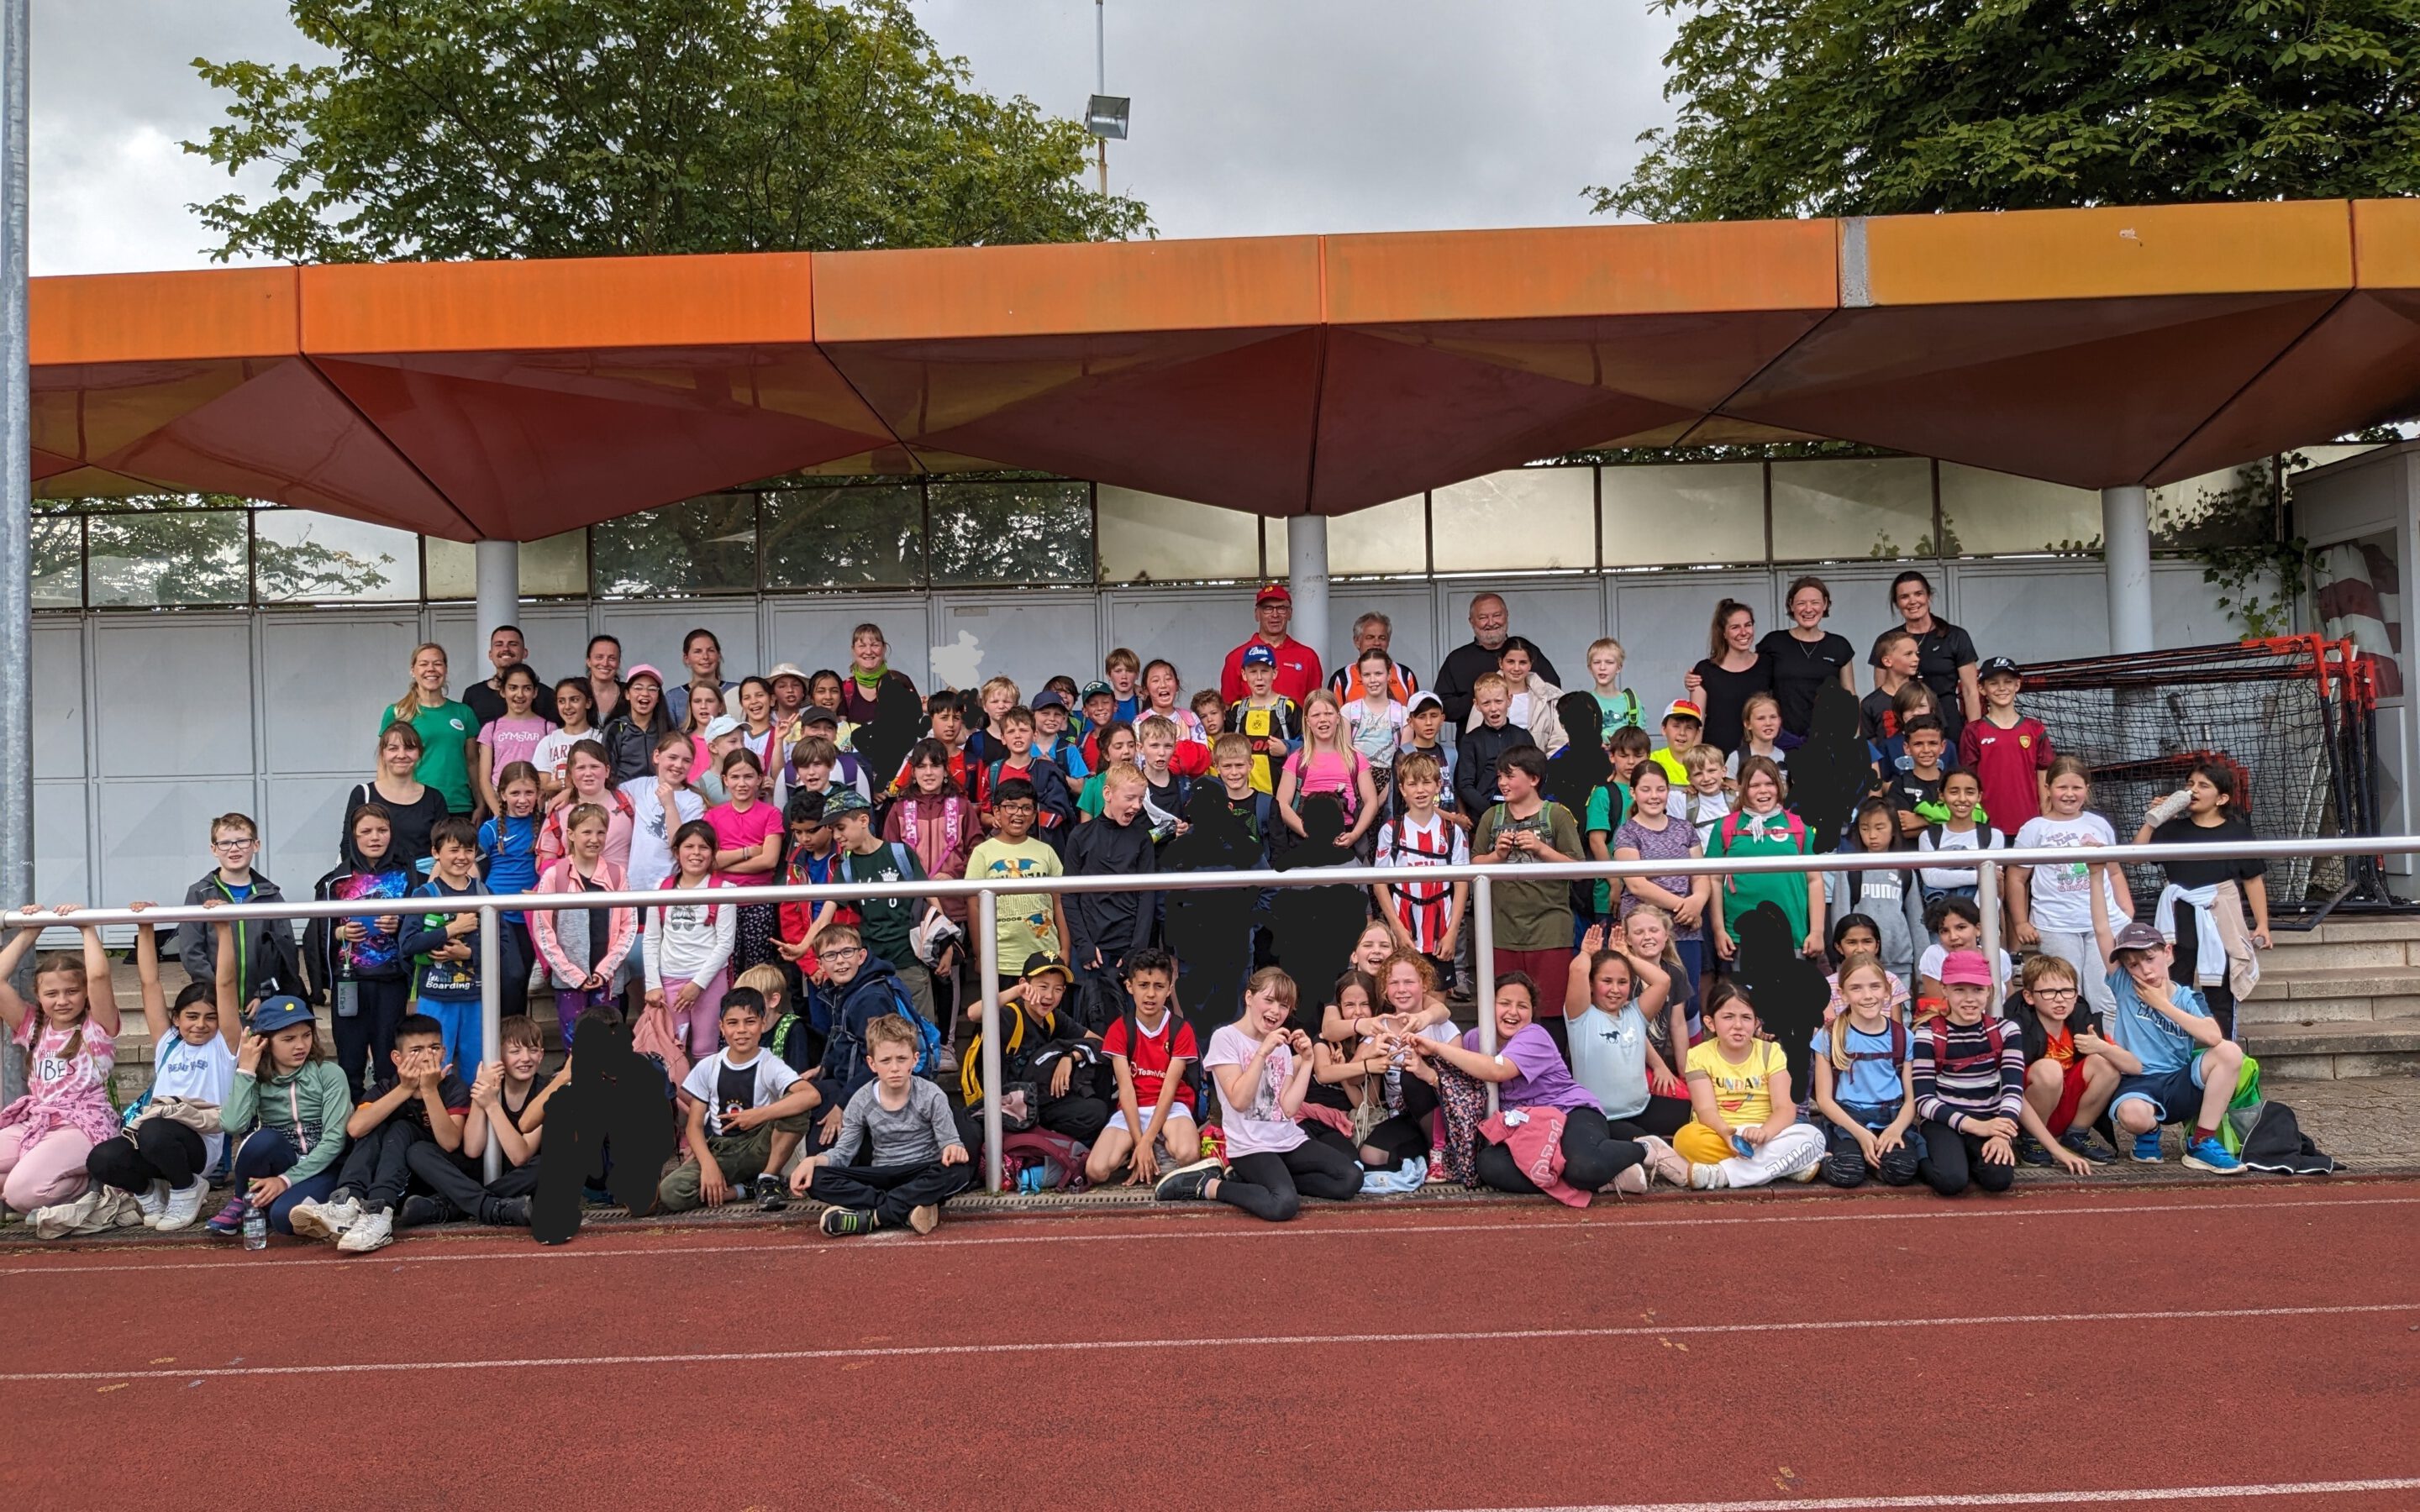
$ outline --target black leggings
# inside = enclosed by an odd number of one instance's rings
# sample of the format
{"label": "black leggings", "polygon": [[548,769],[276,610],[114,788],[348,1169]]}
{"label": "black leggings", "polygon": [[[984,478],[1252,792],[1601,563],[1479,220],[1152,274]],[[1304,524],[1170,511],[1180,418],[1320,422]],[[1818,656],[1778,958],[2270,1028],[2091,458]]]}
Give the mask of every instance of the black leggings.
{"label": "black leggings", "polygon": [[200,1133],[166,1118],[153,1118],[138,1125],[130,1136],[112,1138],[93,1147],[86,1159],[86,1172],[94,1181],[129,1192],[147,1192],[154,1181],[165,1180],[172,1188],[182,1189],[194,1183],[207,1158],[207,1146]]}
{"label": "black leggings", "polygon": [[1987,1163],[1982,1156],[1983,1138],[1953,1130],[1942,1121],[1928,1119],[1921,1126],[1927,1152],[1918,1164],[1919,1174],[1939,1196],[1953,1196],[1962,1194],[1970,1185],[1991,1193],[2008,1192],[2015,1180],[2016,1165]]}
{"label": "black leggings", "polygon": [[1362,1141],[1362,1149],[1379,1151],[1384,1158],[1368,1168],[1390,1171],[1400,1169],[1408,1159],[1427,1157],[1432,1149],[1431,1129],[1439,1103],[1437,1089],[1425,1080],[1406,1072],[1402,1079],[1402,1109],[1373,1127]]}
{"label": "black leggings", "polygon": [[[1583,1192],[1596,1192],[1611,1182],[1621,1170],[1643,1163],[1647,1151],[1637,1142],[1613,1136],[1604,1114],[1593,1106],[1567,1111],[1560,1146],[1564,1158],[1563,1181]],[[1507,1147],[1481,1138],[1476,1154],[1475,1170],[1481,1182],[1499,1192],[1537,1196],[1541,1189],[1528,1179]]]}
{"label": "black leggings", "polygon": [[[337,1062],[356,1103],[363,1102],[365,1087],[388,1066],[397,1026],[409,1009],[411,983],[401,977],[385,980],[357,980],[351,984],[357,999],[357,1011],[351,1015],[336,1015],[332,1018]],[[342,984],[331,987],[332,1000],[342,988]]]}
{"label": "black leggings", "polygon": [[1651,1134],[1668,1141],[1692,1119],[1693,1110],[1688,1099],[1651,1095],[1646,1108],[1624,1119],[1609,1120],[1609,1131],[1619,1137],[1634,1140]]}
{"label": "black leggings", "polygon": [[1333,1200],[1347,1200],[1360,1191],[1361,1172],[1350,1157],[1317,1138],[1307,1141],[1283,1153],[1259,1152],[1235,1157],[1229,1165],[1229,1174],[1221,1180],[1215,1199],[1233,1205],[1264,1221],[1283,1222],[1294,1219],[1299,1211],[1299,1194]]}
{"label": "black leggings", "polygon": [[[500,968],[502,972],[500,1017],[527,1015],[529,981],[535,956],[534,941],[525,918],[520,921],[505,920],[499,945]],[[489,1053],[500,1055],[500,1047],[488,1047]]]}

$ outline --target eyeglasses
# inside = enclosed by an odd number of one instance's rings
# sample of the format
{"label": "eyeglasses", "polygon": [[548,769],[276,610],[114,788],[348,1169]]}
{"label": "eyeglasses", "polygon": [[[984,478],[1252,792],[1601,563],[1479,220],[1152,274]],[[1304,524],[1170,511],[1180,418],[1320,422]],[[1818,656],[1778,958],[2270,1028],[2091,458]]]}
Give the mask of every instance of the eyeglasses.
{"label": "eyeglasses", "polygon": [[2032,990],[2032,995],[2037,998],[2052,1001],[2063,1001],[2075,999],[2079,995],[2077,990],[2073,988],[2059,989],[2039,988]]}
{"label": "eyeglasses", "polygon": [[867,953],[863,949],[856,947],[835,947],[819,952],[823,960],[830,962],[856,959],[863,956]]}
{"label": "eyeglasses", "polygon": [[213,850],[229,851],[245,850],[253,847],[256,842],[250,839],[215,840],[212,843]]}

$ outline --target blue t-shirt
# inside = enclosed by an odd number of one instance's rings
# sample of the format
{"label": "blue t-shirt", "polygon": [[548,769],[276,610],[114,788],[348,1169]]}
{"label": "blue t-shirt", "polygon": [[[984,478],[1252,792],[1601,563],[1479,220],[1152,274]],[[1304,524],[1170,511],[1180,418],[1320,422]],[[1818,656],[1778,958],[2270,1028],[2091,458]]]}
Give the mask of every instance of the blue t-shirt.
{"label": "blue t-shirt", "polygon": [[[535,816],[516,817],[500,815],[483,823],[477,836],[484,882],[489,892],[506,894],[534,891],[538,878],[537,841],[539,825]],[[507,921],[520,923],[525,916],[520,911],[506,911],[502,917]]]}
{"label": "blue t-shirt", "polygon": [[1648,1040],[1644,1016],[1635,1001],[1611,1015],[1593,1006],[1568,1019],[1572,1077],[1595,1099],[1609,1119],[1628,1119],[1646,1109],[1650,1096],[1646,1054]]}
{"label": "blue t-shirt", "polygon": [[[1590,1092],[1575,1083],[1549,1034],[1533,1020],[1498,1047],[1497,1056],[1512,1063],[1517,1073],[1500,1086],[1499,1105],[1505,1108],[1551,1106],[1570,1110],[1599,1105]],[[1476,1027],[1463,1036],[1463,1047],[1475,1052],[1481,1050]]]}
{"label": "blue t-shirt", "polygon": [[[2162,1076],[2189,1066],[2199,1050],[2198,1044],[2184,1029],[2147,1004],[2135,988],[2129,973],[2122,968],[2112,969],[2106,980],[2117,1005],[2108,1022],[2108,1039],[2141,1060],[2145,1076]],[[2209,1012],[2198,994],[2190,987],[2171,982],[2170,996],[2176,1010],[2190,1016],[2209,1018]]]}
{"label": "blue t-shirt", "polygon": [[[1847,1049],[1852,1060],[1847,1071],[1835,1071],[1835,1101],[1844,1104],[1870,1105],[1895,1110],[1905,1095],[1900,1068],[1906,1053],[1893,1056],[1893,1034],[1889,1024],[1877,1035],[1855,1028],[1844,1016],[1838,1023],[1847,1034]],[[1828,1028],[1819,1028],[1812,1037],[1811,1049],[1816,1058],[1829,1057],[1831,1045]]]}

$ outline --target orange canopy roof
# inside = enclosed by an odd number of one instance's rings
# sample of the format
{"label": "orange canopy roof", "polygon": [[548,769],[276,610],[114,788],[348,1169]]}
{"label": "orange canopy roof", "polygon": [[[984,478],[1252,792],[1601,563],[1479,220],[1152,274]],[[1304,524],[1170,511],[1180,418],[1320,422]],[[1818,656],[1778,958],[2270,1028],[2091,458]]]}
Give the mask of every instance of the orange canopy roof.
{"label": "orange canopy roof", "polygon": [[751,480],[822,466],[884,471],[982,465],[1045,470],[1269,515],[1338,514],[1576,448],[1831,436],[2083,486],[2169,481],[2420,410],[2420,201],[2320,201],[1914,217],[1057,245],[889,252],[315,267],[35,279],[31,289],[35,476],[50,496],[158,488],[236,493],[452,537],[536,538]]}

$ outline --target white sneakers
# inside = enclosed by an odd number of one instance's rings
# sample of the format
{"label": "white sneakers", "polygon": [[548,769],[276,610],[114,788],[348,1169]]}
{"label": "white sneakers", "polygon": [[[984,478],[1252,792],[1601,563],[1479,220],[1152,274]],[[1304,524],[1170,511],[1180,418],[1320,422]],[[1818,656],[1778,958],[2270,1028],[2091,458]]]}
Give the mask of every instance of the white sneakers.
{"label": "white sneakers", "polygon": [[289,1211],[289,1224],[298,1237],[331,1242],[336,1242],[364,1219],[363,1210],[357,1199],[348,1196],[340,1201],[315,1199],[297,1204]]}
{"label": "white sneakers", "polygon": [[157,1227],[165,1211],[170,1187],[165,1179],[154,1180],[146,1190],[133,1194],[133,1198],[142,1215],[144,1227]]}
{"label": "white sneakers", "polygon": [[1689,1168],[1688,1186],[1697,1190],[1710,1190],[1724,1189],[1729,1186],[1728,1180],[1719,1165],[1706,1163],[1692,1163]]}
{"label": "white sneakers", "polygon": [[193,1225],[198,1218],[208,1195],[208,1186],[206,1180],[197,1178],[187,1186],[170,1190],[164,1198],[163,1209],[154,1227],[163,1232],[184,1229]]}
{"label": "white sneakers", "polygon": [[363,1214],[350,1224],[335,1243],[339,1253],[365,1254],[384,1247],[393,1242],[393,1212],[388,1210],[378,1210]]}

